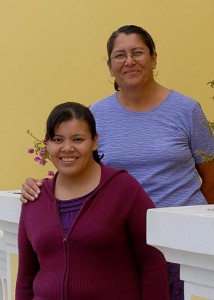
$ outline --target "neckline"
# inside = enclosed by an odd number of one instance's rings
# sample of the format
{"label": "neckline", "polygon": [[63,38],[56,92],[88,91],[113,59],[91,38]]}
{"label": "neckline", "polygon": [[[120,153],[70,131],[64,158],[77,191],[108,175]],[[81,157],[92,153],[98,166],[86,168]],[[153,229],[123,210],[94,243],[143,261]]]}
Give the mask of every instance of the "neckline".
{"label": "neckline", "polygon": [[55,197],[57,202],[60,203],[67,203],[71,202],[69,203],[73,202],[72,203],[81,201],[83,199],[88,197],[95,191],[97,187],[95,189],[84,195],[79,197],[67,200],[62,200]]}
{"label": "neckline", "polygon": [[161,107],[165,104],[174,92],[174,90],[170,89],[169,88],[169,93],[167,95],[163,100],[163,101],[156,106],[146,111],[136,111],[128,109],[122,105],[118,98],[117,93],[118,92],[114,93],[114,95],[116,102],[115,102],[119,108],[126,112],[130,113],[139,114],[144,114],[149,113],[160,108]]}

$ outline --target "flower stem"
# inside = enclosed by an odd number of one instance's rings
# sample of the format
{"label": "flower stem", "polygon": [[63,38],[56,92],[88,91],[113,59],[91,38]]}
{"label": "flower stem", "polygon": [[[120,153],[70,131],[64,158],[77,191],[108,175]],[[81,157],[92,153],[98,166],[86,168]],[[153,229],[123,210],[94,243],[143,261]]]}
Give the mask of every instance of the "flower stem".
{"label": "flower stem", "polygon": [[27,129],[27,133],[30,135],[36,140],[41,143],[44,143],[42,141],[37,138],[28,130]]}

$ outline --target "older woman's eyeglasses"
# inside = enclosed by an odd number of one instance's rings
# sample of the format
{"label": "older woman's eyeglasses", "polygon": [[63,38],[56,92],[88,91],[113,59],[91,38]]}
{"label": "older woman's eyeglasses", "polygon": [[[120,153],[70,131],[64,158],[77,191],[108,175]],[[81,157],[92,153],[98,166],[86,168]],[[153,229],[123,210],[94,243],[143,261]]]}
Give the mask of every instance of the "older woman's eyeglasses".
{"label": "older woman's eyeglasses", "polygon": [[128,56],[131,56],[135,61],[139,61],[143,59],[147,53],[145,50],[138,49],[140,50],[135,50],[130,53],[122,52],[122,51],[114,53],[110,58],[111,60],[112,58],[114,62],[119,63],[124,63],[127,59]]}

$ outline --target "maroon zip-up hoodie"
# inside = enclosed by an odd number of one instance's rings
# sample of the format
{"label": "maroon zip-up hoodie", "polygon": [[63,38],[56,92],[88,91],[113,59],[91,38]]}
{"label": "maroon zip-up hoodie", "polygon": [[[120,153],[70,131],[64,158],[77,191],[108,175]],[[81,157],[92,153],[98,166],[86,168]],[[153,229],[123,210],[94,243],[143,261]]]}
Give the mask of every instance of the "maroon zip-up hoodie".
{"label": "maroon zip-up hoodie", "polygon": [[55,180],[57,175],[52,179],[45,180],[39,198],[35,201],[22,206],[20,219],[18,240],[19,248],[19,264],[16,288],[16,300],[146,300],[169,300],[166,264],[163,254],[158,250],[146,244],[146,213],[148,208],[153,208],[154,204],[136,180],[124,170],[118,170],[101,164],[101,180],[99,185],[86,201],[82,207],[67,236],[64,235],[62,227],[60,223],[54,191]]}

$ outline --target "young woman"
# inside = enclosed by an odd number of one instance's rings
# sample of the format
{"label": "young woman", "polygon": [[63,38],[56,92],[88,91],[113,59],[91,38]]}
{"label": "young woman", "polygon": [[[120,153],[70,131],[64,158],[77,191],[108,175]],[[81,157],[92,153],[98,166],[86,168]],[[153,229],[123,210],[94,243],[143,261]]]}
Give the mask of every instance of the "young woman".
{"label": "young woman", "polygon": [[157,249],[146,244],[146,210],[155,206],[137,181],[124,170],[106,166],[100,162],[97,152],[97,135],[94,117],[88,108],[80,104],[72,102],[68,102],[56,106],[48,117],[46,128],[46,143],[50,158],[58,171],[52,179],[45,179],[39,197],[36,201],[23,206],[20,218],[18,241],[19,249],[19,263],[16,290],[16,300],[62,300],[66,299],[83,300],[165,300],[169,299],[166,263],[163,254]]}

